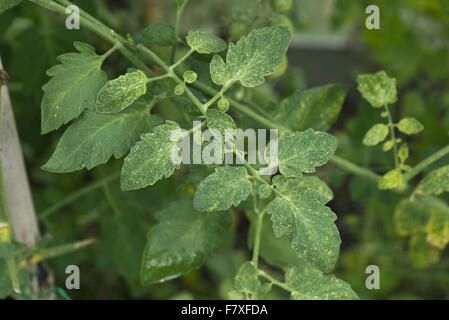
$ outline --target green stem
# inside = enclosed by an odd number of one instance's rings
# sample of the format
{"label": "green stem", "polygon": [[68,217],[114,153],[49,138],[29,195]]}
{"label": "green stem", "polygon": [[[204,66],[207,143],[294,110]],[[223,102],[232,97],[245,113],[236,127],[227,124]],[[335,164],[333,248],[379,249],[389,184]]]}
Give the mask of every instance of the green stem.
{"label": "green stem", "polygon": [[261,235],[262,231],[263,221],[265,213],[265,211],[262,212],[258,213],[257,212],[257,217],[256,228],[254,238],[254,244],[252,260],[253,265],[257,268],[258,268],[258,264],[260,248]]}
{"label": "green stem", "polygon": [[334,155],[329,161],[337,165],[344,170],[359,176],[365,177],[377,184],[381,177],[372,171],[364,168],[336,155]]}
{"label": "green stem", "polygon": [[116,217],[122,216],[121,215],[121,213],[110,191],[109,187],[107,183],[104,183],[103,186],[103,190],[107,200],[113,211]]}
{"label": "green stem", "polygon": [[47,218],[52,214],[56,212],[60,209],[85,195],[90,193],[95,190],[102,187],[106,184],[112,182],[120,177],[120,172],[117,172],[110,175],[79,190],[62,199],[50,207],[41,212],[38,216],[38,220],[43,220]]}
{"label": "green stem", "polygon": [[390,110],[387,104],[384,107],[387,115],[388,121],[388,125],[390,132],[391,139],[393,142],[393,147],[394,163],[396,168],[398,168],[399,167],[398,152],[395,134],[395,128],[390,111]]}
{"label": "green stem", "polygon": [[[182,40],[180,38],[179,36],[179,32],[180,22],[185,5],[185,2],[184,4],[176,9],[175,25],[174,30],[176,38],[178,42]],[[177,48],[177,44],[175,44],[172,49],[172,50],[170,62],[172,65],[174,61],[175,60]]]}
{"label": "green stem", "polygon": [[172,71],[183,62],[189,57],[190,57],[190,55],[195,51],[192,49],[190,50],[181,58],[175,63],[173,64],[169,67]]}
{"label": "green stem", "polygon": [[412,179],[420,173],[426,168],[432,164],[448,154],[449,154],[449,145],[448,145],[431,155],[411,169],[411,170],[404,174],[404,178],[407,182],[408,181]]}
{"label": "green stem", "polygon": [[272,283],[272,284],[276,285],[281,288],[289,292],[291,292],[291,290],[286,283],[284,283],[276,279],[264,271],[260,269],[258,269],[258,275],[266,279]]}

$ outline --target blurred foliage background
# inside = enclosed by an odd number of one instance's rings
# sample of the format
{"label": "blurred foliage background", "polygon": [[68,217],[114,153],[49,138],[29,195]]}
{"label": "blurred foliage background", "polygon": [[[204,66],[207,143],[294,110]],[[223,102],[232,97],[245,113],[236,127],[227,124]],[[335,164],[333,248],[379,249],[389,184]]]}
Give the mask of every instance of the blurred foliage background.
{"label": "blurred foliage background", "polygon": [[[49,261],[59,287],[64,285],[66,265],[73,264],[81,267],[81,290],[69,292],[71,297],[77,299],[129,299],[226,298],[233,285],[233,278],[239,265],[248,258],[247,239],[248,222],[238,208],[232,210],[235,239],[226,252],[211,257],[203,267],[173,281],[141,288],[138,281],[140,262],[147,232],[154,223],[153,213],[166,207],[173,200],[191,192],[208,170],[201,168],[183,168],[172,177],[142,191],[126,193],[120,191],[116,177],[123,160],[114,160],[93,170],[61,175],[44,172],[39,168],[50,156],[62,131],[40,136],[40,103],[43,93],[41,88],[48,80],[45,71],[55,64],[57,55],[73,50],[73,40],[84,41],[96,47],[98,52],[105,52],[111,46],[86,30],[66,30],[63,19],[26,1],[19,6],[3,14],[0,19],[0,50],[5,68],[10,77],[9,87],[33,193],[46,245],[57,245],[88,238],[98,238],[98,243],[73,253]],[[338,82],[351,84],[351,90],[338,120],[331,132],[341,140],[338,154],[382,174],[392,165],[391,156],[379,148],[370,148],[362,145],[363,134],[380,118],[375,110],[362,101],[355,84],[356,74],[384,69],[398,80],[399,100],[394,108],[394,117],[414,116],[426,126],[424,132],[408,141],[412,150],[410,163],[415,164],[448,143],[449,117],[449,2],[445,0],[384,0],[374,1],[381,8],[381,30],[365,29],[365,8],[373,2],[362,0],[294,0],[293,9],[284,15],[273,12],[265,0],[190,0],[182,18],[181,33],[198,29],[213,32],[233,42],[252,29],[266,25],[287,24],[295,31],[288,55],[289,67],[284,75],[273,83],[242,92],[237,87],[232,94],[250,97],[264,108],[275,108],[276,102],[298,89]],[[371,182],[345,173],[333,165],[328,165],[317,172],[329,183],[336,196],[330,204],[338,216],[337,224],[342,238],[342,248],[336,274],[350,283],[362,299],[449,299],[449,261],[447,251],[438,252],[426,245],[410,247],[407,239],[399,236],[394,224],[394,211],[401,197],[390,192],[380,191]],[[123,34],[133,35],[151,23],[162,21],[174,22],[174,11],[171,2],[160,0],[81,0],[73,2]],[[284,262],[294,260],[289,251],[278,250],[282,243],[274,243],[269,229],[264,235],[262,257],[281,268]],[[381,271],[381,290],[366,290],[365,285],[365,267],[371,264],[378,265]],[[131,65],[117,53],[106,61],[105,69],[110,79],[122,73]],[[188,123],[173,105],[167,104],[156,108],[163,117]],[[153,47],[161,55],[170,56],[169,48]],[[286,298],[282,292],[274,290],[268,298]],[[252,126],[251,121],[237,114],[242,126]],[[449,163],[449,159],[442,159],[430,169]],[[198,57],[195,62],[198,69],[206,64]],[[102,187],[97,183],[103,179],[113,181]],[[63,206],[68,197],[76,197],[75,201]]]}

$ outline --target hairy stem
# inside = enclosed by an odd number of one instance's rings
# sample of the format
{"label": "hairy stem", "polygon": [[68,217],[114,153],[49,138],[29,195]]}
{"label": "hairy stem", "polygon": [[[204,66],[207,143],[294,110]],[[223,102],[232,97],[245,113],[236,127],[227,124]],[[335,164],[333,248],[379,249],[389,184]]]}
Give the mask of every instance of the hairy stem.
{"label": "hairy stem", "polygon": [[396,168],[398,168],[399,167],[398,152],[395,134],[395,127],[392,118],[390,110],[387,104],[384,107],[387,115],[388,121],[388,125],[390,132],[391,139],[393,142],[393,149],[394,163]]}
{"label": "hairy stem", "polygon": [[404,174],[404,178],[406,182],[412,179],[420,173],[426,168],[443,157],[449,154],[449,145],[448,145],[431,155],[411,169],[411,170]]}

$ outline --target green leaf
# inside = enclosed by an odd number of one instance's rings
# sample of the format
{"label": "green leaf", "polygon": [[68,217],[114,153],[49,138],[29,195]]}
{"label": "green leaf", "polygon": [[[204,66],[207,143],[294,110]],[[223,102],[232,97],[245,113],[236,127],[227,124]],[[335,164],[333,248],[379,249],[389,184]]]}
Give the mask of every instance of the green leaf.
{"label": "green leaf", "polygon": [[177,201],[171,204],[170,207],[156,214],[156,218],[159,222],[153,228],[149,234],[142,261],[141,280],[143,284],[147,284],[169,280],[187,273],[191,270],[200,267],[208,255],[222,248],[224,243],[226,243],[225,239],[229,237],[229,231],[231,223],[231,218],[229,214],[222,212],[198,212],[193,208],[191,199]]}
{"label": "green leaf", "polygon": [[205,54],[216,53],[226,50],[227,46],[226,42],[220,38],[212,34],[204,32],[198,31],[190,31],[186,38],[187,43],[191,49],[196,51],[201,54]]}
{"label": "green leaf", "polygon": [[282,193],[288,193],[289,190],[298,188],[302,187],[318,193],[329,202],[334,198],[333,192],[325,182],[319,178],[315,176],[300,176],[302,177],[291,178],[287,179],[287,180],[284,184],[277,186],[277,190]]}
{"label": "green leaf", "polygon": [[194,206],[197,210],[204,211],[227,210],[232,206],[236,206],[247,198],[251,191],[252,187],[247,171],[244,167],[233,167],[225,165],[216,168],[214,173],[205,178],[199,185],[195,193],[193,202]]}
{"label": "green leaf", "polygon": [[427,235],[427,241],[431,246],[440,250],[443,250],[449,242],[449,220],[445,214],[435,210],[432,210],[430,219],[426,227]]}
{"label": "green leaf", "polygon": [[397,168],[390,171],[383,175],[379,181],[378,186],[379,190],[390,190],[398,188],[404,188],[406,183],[405,182],[401,169]]}
{"label": "green leaf", "polygon": [[[311,129],[301,132],[296,132],[292,134],[287,133],[282,136],[279,140],[278,163],[280,172],[287,177],[291,177],[300,176],[304,173],[311,173],[315,172],[315,167],[321,166],[327,163],[336,150],[338,143],[337,139],[331,135],[321,132],[316,132]],[[266,151],[270,151],[268,147]]]}
{"label": "green leaf", "polygon": [[129,106],[141,96],[145,94],[147,89],[146,86],[149,80],[145,74],[139,70],[138,71],[122,75],[118,78],[107,82],[98,94],[95,106],[95,111],[102,113],[116,113],[123,110]]}
{"label": "green leaf", "polygon": [[420,132],[424,129],[424,127],[419,121],[414,118],[405,118],[401,119],[397,126],[400,131],[408,135],[411,135],[416,134]]}
{"label": "green leaf", "polygon": [[8,10],[21,3],[24,0],[2,0],[2,2],[0,4],[0,14],[1,14],[7,10]]}
{"label": "green leaf", "polygon": [[439,250],[433,250],[429,245],[426,239],[426,232],[419,232],[412,236],[409,243],[409,249],[408,253],[409,259],[413,267],[418,268],[425,268],[439,261]]}
{"label": "green leaf", "polygon": [[449,192],[449,165],[432,171],[419,183],[417,187],[415,192],[418,194],[430,194],[439,195],[445,192]]}
{"label": "green leaf", "polygon": [[67,53],[58,57],[60,64],[53,67],[47,71],[47,74],[53,78],[43,87],[44,93],[41,106],[41,133],[45,134],[58,128],[64,124],[79,116],[86,108],[93,109],[98,93],[107,79],[105,74],[101,69],[104,58],[95,54],[95,49],[87,44],[75,41],[74,46],[80,53]]}
{"label": "green leaf", "polygon": [[181,150],[177,147],[178,141],[170,141],[171,134],[176,130],[180,130],[179,125],[172,121],[166,121],[166,123],[157,127],[150,133],[143,134],[140,141],[133,147],[128,155],[125,159],[121,174],[121,189],[127,191],[143,188],[147,186],[152,185],[163,177],[167,178],[171,176],[176,168],[179,168],[181,159],[176,163],[172,162],[171,151],[175,152]]}
{"label": "green leaf", "polygon": [[261,199],[266,199],[270,197],[272,193],[272,190],[270,186],[266,184],[261,184],[258,189],[258,193]]}
{"label": "green leaf", "polygon": [[146,46],[154,46],[152,45],[161,46],[174,46],[177,42],[174,27],[170,24],[166,22],[157,22],[150,25],[137,34],[136,41],[141,43]]}
{"label": "green leaf", "polygon": [[228,50],[225,63],[220,56],[215,55],[211,61],[210,68],[212,79],[217,85],[229,85],[239,80],[245,87],[254,87],[262,84],[266,81],[264,77],[274,72],[276,68],[281,62],[287,51],[291,36],[290,33],[286,27],[270,27],[253,31],[247,36],[239,40],[235,46],[232,42]]}
{"label": "green leaf", "polygon": [[358,83],[358,89],[364,98],[374,107],[379,108],[384,106],[388,104],[392,104],[396,102],[397,98],[396,79],[388,77],[385,71],[381,71],[374,74],[359,75],[357,79]]}
{"label": "green leaf", "polygon": [[360,299],[355,292],[354,292],[349,284],[342,280],[337,278],[333,275],[327,275],[307,264],[305,264],[299,267],[295,267],[287,271],[285,277],[285,281],[291,292],[291,299],[298,300],[349,300]]}
{"label": "green leaf", "polygon": [[293,248],[298,256],[306,260],[325,272],[330,271],[338,260],[339,248],[341,242],[338,230],[334,223],[336,216],[326,205],[329,199],[318,191],[310,189],[304,186],[299,186],[301,187],[278,190],[277,194],[277,198],[270,203],[267,208],[267,213],[271,214],[271,218],[275,235],[279,238],[284,235],[289,239]]}
{"label": "green leaf", "polygon": [[381,142],[385,140],[389,132],[388,126],[387,126],[383,124],[376,124],[367,132],[363,140],[363,144],[367,145],[368,146],[374,146]]}
{"label": "green leaf", "polygon": [[255,266],[250,262],[244,262],[241,266],[234,280],[234,286],[237,291],[246,295],[257,295],[261,286],[261,283],[257,275],[257,270]]}
{"label": "green leaf", "polygon": [[403,236],[407,236],[418,232],[424,230],[425,225],[428,219],[429,214],[429,210],[427,206],[420,201],[416,200],[412,201],[407,199],[403,199],[396,208],[394,214],[395,227],[399,235]]}
{"label": "green leaf", "polygon": [[407,144],[405,143],[403,143],[400,147],[398,151],[398,156],[402,164],[408,159],[409,155],[409,149]]}
{"label": "green leaf", "polygon": [[42,168],[47,171],[58,173],[67,173],[79,170],[85,167],[89,170],[108,161],[113,154],[118,159],[125,155],[134,144],[138,141],[141,134],[148,131],[157,125],[161,124],[160,117],[152,115],[147,111],[146,107],[136,103],[135,106],[116,114],[101,114],[88,110],[65,131],[58,144],[55,151],[49,160]]}
{"label": "green leaf", "polygon": [[282,101],[279,107],[273,110],[274,119],[281,123],[292,130],[299,131],[311,128],[320,131],[328,131],[336,121],[340,112],[347,93],[348,87],[343,85],[325,85],[327,86],[318,87],[306,90],[297,91]]}

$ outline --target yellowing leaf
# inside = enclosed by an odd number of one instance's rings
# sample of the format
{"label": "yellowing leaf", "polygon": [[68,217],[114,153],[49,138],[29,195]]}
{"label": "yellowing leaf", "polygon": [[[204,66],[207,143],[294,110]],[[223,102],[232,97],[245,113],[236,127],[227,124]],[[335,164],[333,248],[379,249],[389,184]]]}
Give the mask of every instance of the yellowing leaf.
{"label": "yellowing leaf", "polygon": [[425,204],[420,201],[416,200],[412,201],[407,199],[403,199],[395,209],[394,217],[395,225],[397,231],[399,235],[404,236],[410,235],[424,230],[427,221],[429,216],[429,209]]}
{"label": "yellowing leaf", "polygon": [[419,194],[430,194],[439,195],[445,192],[449,192],[449,165],[432,171],[419,183],[417,187],[415,192]]}
{"label": "yellowing leaf", "polygon": [[449,219],[445,214],[435,210],[432,210],[430,219],[426,227],[427,235],[427,241],[431,246],[442,251],[449,242]]}
{"label": "yellowing leaf", "polygon": [[254,265],[250,262],[246,262],[242,264],[234,280],[234,286],[237,291],[243,294],[250,295],[248,294],[257,295],[261,286],[261,283],[257,275],[257,270]]}
{"label": "yellowing leaf", "polygon": [[378,185],[379,189],[384,190],[390,190],[398,188],[403,188],[405,185],[405,181],[402,173],[400,169],[393,169],[382,176],[382,177],[379,181]]}
{"label": "yellowing leaf", "polygon": [[402,132],[408,135],[411,135],[416,134],[420,132],[424,129],[424,126],[417,120],[413,118],[402,118],[398,124],[398,129]]}
{"label": "yellowing leaf", "polygon": [[388,126],[387,126],[383,124],[376,124],[367,132],[363,140],[363,144],[367,145],[368,146],[374,146],[383,141],[384,141],[388,134],[389,133]]}
{"label": "yellowing leaf", "polygon": [[388,77],[385,71],[381,71],[374,74],[359,75],[357,79],[358,83],[358,89],[364,98],[374,107],[379,108],[384,106],[388,104],[392,104],[396,102],[397,98],[396,79]]}

